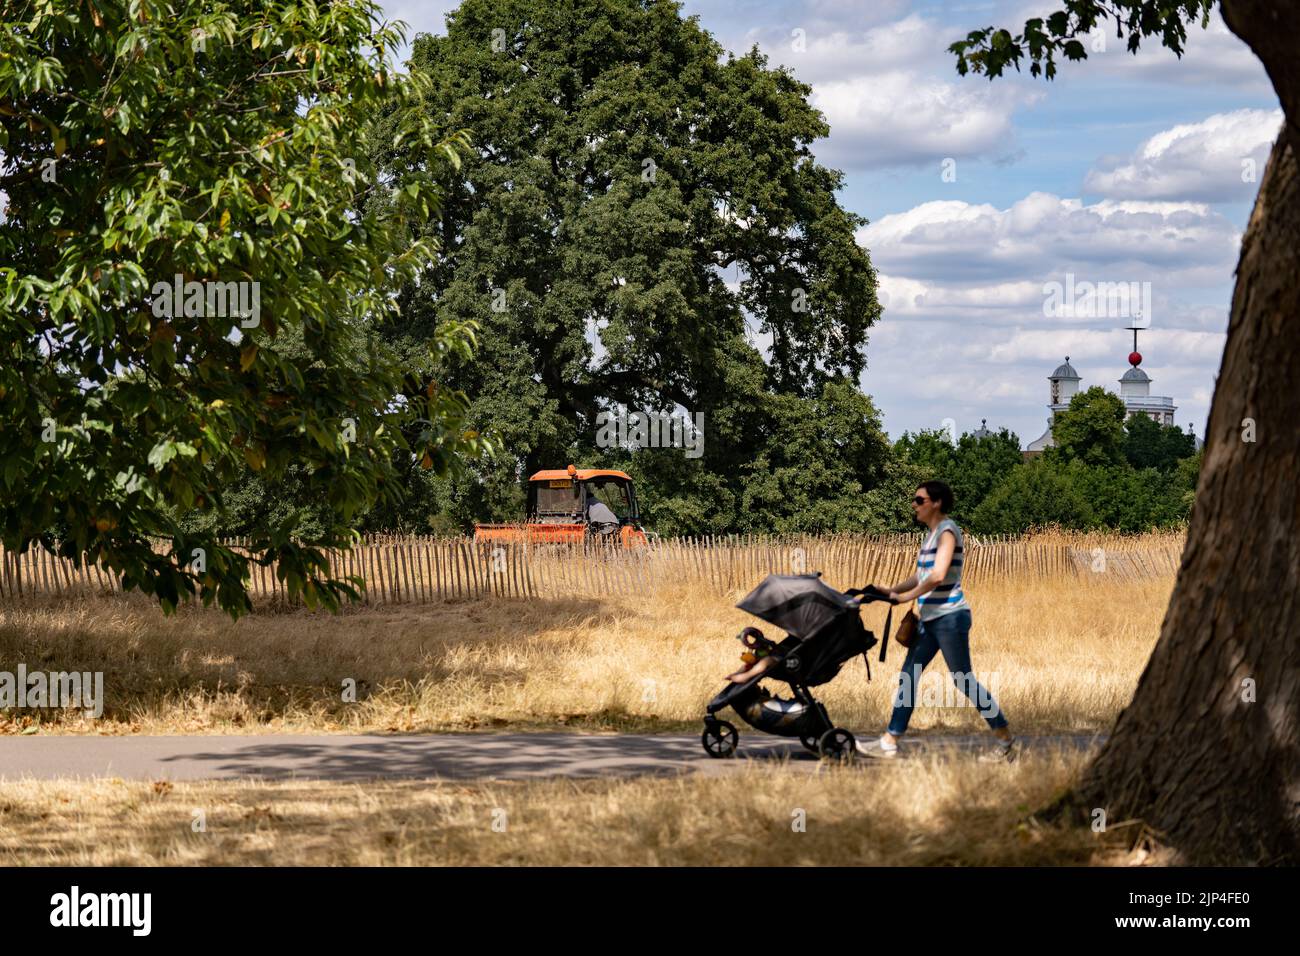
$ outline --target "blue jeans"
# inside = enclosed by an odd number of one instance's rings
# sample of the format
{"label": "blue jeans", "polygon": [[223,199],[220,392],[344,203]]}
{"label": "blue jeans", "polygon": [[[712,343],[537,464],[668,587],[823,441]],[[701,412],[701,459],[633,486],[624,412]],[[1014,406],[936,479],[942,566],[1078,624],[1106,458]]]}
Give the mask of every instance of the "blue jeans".
{"label": "blue jeans", "polygon": [[1007,726],[1007,721],[991,694],[977,681],[971,667],[969,647],[969,635],[972,619],[971,610],[963,609],[920,623],[918,636],[908,651],[901,671],[888,731],[891,735],[898,736],[906,731],[916,700],[916,692],[923,671],[937,653],[941,652],[955,684],[976,707],[991,729],[995,730]]}

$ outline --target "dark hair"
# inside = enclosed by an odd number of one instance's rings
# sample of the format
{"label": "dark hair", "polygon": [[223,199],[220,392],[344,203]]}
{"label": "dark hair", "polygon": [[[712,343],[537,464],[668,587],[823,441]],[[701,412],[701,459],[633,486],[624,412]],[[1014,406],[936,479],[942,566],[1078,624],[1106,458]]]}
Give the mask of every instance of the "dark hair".
{"label": "dark hair", "polygon": [[954,503],[954,496],[952,490],[946,483],[936,480],[930,480],[922,483],[916,487],[924,490],[931,501],[937,502],[942,513],[947,514],[952,510]]}

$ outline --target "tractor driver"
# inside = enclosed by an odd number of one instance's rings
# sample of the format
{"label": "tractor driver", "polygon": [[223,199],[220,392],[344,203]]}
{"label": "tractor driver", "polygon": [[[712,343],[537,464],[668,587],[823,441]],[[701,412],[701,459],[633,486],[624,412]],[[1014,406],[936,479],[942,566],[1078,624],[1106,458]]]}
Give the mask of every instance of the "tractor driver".
{"label": "tractor driver", "polygon": [[620,523],[619,519],[610,507],[600,500],[596,495],[594,486],[588,485],[587,520],[590,525],[603,525],[606,526],[597,530],[607,533],[619,527]]}

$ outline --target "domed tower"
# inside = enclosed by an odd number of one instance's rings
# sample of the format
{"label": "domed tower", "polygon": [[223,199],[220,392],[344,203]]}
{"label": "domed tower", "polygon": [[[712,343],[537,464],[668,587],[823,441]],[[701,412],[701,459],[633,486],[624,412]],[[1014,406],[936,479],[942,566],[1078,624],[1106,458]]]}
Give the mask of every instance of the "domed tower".
{"label": "domed tower", "polygon": [[1053,420],[1058,412],[1067,408],[1073,396],[1078,393],[1080,377],[1069,363],[1069,356],[1066,356],[1063,364],[1057,367],[1049,378],[1051,389],[1051,401],[1050,406],[1053,413]]}
{"label": "domed tower", "polygon": [[1136,364],[1123,374],[1120,380],[1120,394],[1122,398],[1135,397],[1149,397],[1150,382],[1152,381],[1145,371]]}
{"label": "domed tower", "polygon": [[1068,408],[1071,398],[1078,393],[1081,378],[1071,364],[1067,355],[1064,363],[1057,367],[1049,377],[1050,389],[1050,398],[1049,407],[1051,414],[1048,420],[1048,427],[1046,432],[1027,446],[1026,455],[1041,453],[1045,448],[1054,446],[1051,428],[1058,414]]}
{"label": "domed tower", "polygon": [[1150,396],[1151,377],[1140,367],[1143,357],[1137,350],[1137,330],[1134,326],[1134,347],[1128,358],[1131,367],[1124,373],[1119,381],[1120,387],[1120,398],[1124,403],[1126,411],[1126,420],[1136,414],[1145,414],[1158,423],[1164,425],[1173,425],[1176,409],[1171,396]]}

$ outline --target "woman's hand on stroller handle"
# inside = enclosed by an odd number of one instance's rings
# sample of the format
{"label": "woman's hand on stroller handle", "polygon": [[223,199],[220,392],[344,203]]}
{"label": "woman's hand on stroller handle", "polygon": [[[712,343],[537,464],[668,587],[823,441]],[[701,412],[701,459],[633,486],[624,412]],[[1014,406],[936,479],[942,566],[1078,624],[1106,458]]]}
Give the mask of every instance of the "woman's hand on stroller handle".
{"label": "woman's hand on stroller handle", "polygon": [[858,596],[862,604],[880,601],[885,601],[891,604],[899,603],[897,596],[891,591],[880,589],[871,583],[860,589],[851,589],[845,593],[849,595]]}

